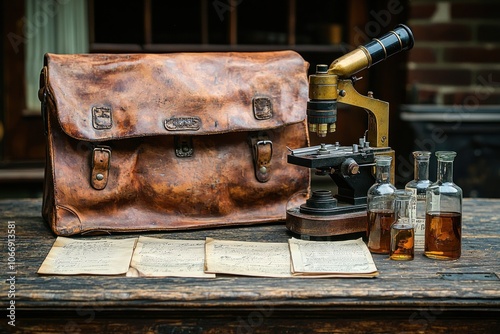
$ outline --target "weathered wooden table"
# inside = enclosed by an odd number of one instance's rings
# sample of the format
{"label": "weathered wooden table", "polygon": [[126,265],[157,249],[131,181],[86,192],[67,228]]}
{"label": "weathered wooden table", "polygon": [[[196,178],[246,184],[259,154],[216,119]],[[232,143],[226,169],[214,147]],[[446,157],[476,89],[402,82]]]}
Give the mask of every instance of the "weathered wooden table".
{"label": "weathered wooden table", "polygon": [[[221,277],[214,279],[174,278],[138,278],[91,276],[41,276],[36,273],[55,239],[40,217],[41,204],[40,200],[24,200],[0,201],[0,229],[2,237],[2,281],[1,292],[2,308],[8,312],[0,321],[0,331],[5,332],[28,333],[290,333],[424,333],[500,333],[500,325],[500,200],[466,199],[464,203],[462,257],[456,261],[439,261],[428,259],[418,253],[412,262],[395,262],[382,255],[373,255],[381,276],[374,279],[286,279],[239,277]],[[208,237],[254,241],[286,241],[290,236],[282,223],[267,225],[182,232],[148,234],[158,237],[201,239]],[[15,259],[8,257],[7,238],[8,233],[15,234]],[[131,235],[113,235],[108,238],[120,238]],[[15,260],[14,273],[8,265]],[[15,318],[15,328],[8,324]]]}

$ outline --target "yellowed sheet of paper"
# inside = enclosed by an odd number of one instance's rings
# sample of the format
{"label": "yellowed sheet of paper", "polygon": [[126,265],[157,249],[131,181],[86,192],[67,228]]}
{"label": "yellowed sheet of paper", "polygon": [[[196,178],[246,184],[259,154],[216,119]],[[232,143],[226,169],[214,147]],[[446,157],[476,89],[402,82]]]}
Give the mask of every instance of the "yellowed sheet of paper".
{"label": "yellowed sheet of paper", "polygon": [[374,277],[378,275],[378,272],[372,257],[367,247],[361,238],[356,240],[338,241],[306,241],[293,238],[289,240],[292,265],[292,271],[294,275],[328,275],[328,277]]}
{"label": "yellowed sheet of paper", "polygon": [[205,247],[205,272],[227,274],[250,276],[271,277],[292,277],[290,267],[290,254],[287,243],[244,242],[242,241],[218,240],[207,237]]}
{"label": "yellowed sheet of paper", "polygon": [[82,240],[63,237],[58,236],[47,256],[38,271],[39,274],[72,275],[82,274],[103,275],[114,275],[125,274],[129,267],[137,238],[117,239]]}
{"label": "yellowed sheet of paper", "polygon": [[205,244],[205,240],[179,240],[155,238],[140,236],[134,253],[132,259],[130,268],[126,276],[133,277],[145,276],[154,277],[186,277],[215,278],[215,274],[204,273]]}

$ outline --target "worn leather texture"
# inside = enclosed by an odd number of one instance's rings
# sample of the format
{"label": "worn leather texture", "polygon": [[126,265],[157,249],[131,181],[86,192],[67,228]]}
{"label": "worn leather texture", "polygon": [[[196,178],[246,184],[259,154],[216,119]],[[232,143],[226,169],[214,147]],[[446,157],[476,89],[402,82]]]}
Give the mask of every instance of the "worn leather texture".
{"label": "worn leather texture", "polygon": [[294,51],[254,53],[107,54],[65,55],[47,54],[42,72],[40,94],[47,135],[47,154],[42,215],[55,234],[65,236],[77,234],[190,229],[260,223],[285,220],[287,201],[296,193],[309,188],[309,169],[287,164],[288,149],[308,146],[308,137],[305,116],[307,97],[307,63]]}

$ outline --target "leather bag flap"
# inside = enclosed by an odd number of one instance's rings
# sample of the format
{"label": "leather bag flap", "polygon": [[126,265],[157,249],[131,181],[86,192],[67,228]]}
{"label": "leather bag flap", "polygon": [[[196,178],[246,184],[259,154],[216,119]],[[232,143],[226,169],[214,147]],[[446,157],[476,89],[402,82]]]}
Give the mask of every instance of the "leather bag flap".
{"label": "leather bag flap", "polygon": [[307,76],[308,63],[293,51],[253,53],[189,53],[167,54],[96,54],[66,55],[46,54],[45,59],[48,93],[55,107],[51,112],[55,112],[63,131],[68,135],[78,140],[97,141],[160,135],[203,135],[242,131],[261,131],[304,121],[308,93]]}

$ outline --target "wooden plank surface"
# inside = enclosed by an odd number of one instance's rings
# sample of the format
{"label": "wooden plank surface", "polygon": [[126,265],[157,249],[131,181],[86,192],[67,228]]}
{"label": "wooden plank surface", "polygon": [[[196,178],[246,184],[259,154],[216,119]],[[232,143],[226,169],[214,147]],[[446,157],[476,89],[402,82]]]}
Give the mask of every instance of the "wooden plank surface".
{"label": "wooden plank surface", "polygon": [[[305,319],[316,316],[318,324],[323,322],[322,330],[328,327],[326,318],[339,319],[371,317],[375,326],[388,311],[394,318],[384,325],[403,318],[408,330],[414,331],[417,325],[422,326],[431,316],[434,326],[441,327],[441,321],[454,318],[459,329],[461,324],[478,329],[498,329],[500,310],[500,280],[481,280],[480,272],[500,275],[500,200],[486,199],[465,199],[464,204],[462,256],[458,261],[438,261],[425,258],[422,254],[416,254],[415,261],[399,262],[390,260],[384,255],[372,255],[381,275],[374,279],[293,279],[261,278],[225,276],[212,279],[178,278],[133,278],[123,277],[38,275],[36,272],[53,244],[55,237],[43,222],[40,213],[42,203],[38,200],[14,200],[0,201],[0,227],[4,242],[1,268],[7,268],[6,234],[8,221],[15,222],[16,248],[15,304],[19,314],[27,313],[52,320],[55,309],[61,317],[66,312],[82,321],[82,316],[75,316],[75,310],[95,311],[108,320],[121,311],[121,319],[128,314],[156,317],[160,312],[162,319],[175,318],[176,312],[182,312],[184,320],[194,313],[217,319],[231,313],[231,320],[257,311],[264,320],[267,309],[271,308],[274,319],[290,319],[307,327]],[[183,239],[202,239],[206,237],[250,241],[284,242],[291,237],[283,223],[218,229],[208,229],[188,232],[146,233],[142,235]],[[3,283],[1,293],[2,303],[7,303],[8,285]],[[457,280],[443,279],[441,274],[459,274]],[[125,238],[131,234],[83,238]],[[25,325],[30,324],[35,318],[26,316]],[[168,327],[155,331],[168,333],[169,323],[163,323]],[[476,313],[489,320],[480,322]],[[359,322],[359,327],[368,326],[366,322]],[[134,325],[142,326],[139,320]]]}

